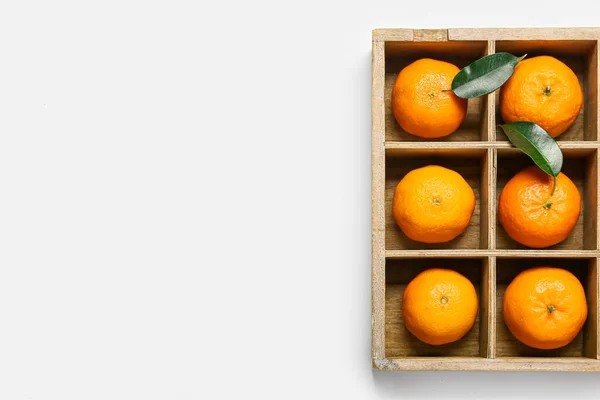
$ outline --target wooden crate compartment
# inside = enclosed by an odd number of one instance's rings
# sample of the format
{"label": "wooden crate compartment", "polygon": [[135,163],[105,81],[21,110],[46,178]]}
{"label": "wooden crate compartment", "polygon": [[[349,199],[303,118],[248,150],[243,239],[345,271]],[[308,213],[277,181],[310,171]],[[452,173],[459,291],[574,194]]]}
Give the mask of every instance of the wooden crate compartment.
{"label": "wooden crate compartment", "polygon": [[[410,134],[404,131],[397,122],[392,114],[391,103],[392,89],[399,73],[404,67],[421,58],[431,58],[452,63],[458,67],[462,68],[487,54],[489,50],[486,41],[475,41],[471,42],[385,42],[385,133],[387,141],[398,141],[411,142],[428,140]],[[469,99],[466,117],[460,127],[452,135],[432,140],[439,141],[470,141],[487,140],[483,117],[487,104],[486,97]]]}
{"label": "wooden crate compartment", "polygon": [[[597,259],[551,258],[498,258],[496,262],[496,335],[495,352],[497,358],[506,357],[584,357],[596,359],[598,355],[597,346]],[[576,338],[565,347],[553,350],[542,350],[530,348],[516,339],[510,332],[503,319],[503,298],[507,287],[510,283],[521,271],[537,266],[548,266],[564,268],[573,273],[583,285],[588,303],[589,313],[585,326]]]}
{"label": "wooden crate compartment", "polygon": [[[487,278],[488,274],[483,271],[487,266],[487,260],[474,258],[456,259],[440,258],[422,259],[408,258],[402,259],[387,260],[386,267],[385,322],[385,333],[386,337],[385,348],[386,354],[390,357],[486,357],[488,348],[487,327],[481,328],[482,321],[486,324],[488,320],[487,309],[487,296],[482,296],[482,291],[489,291]],[[474,326],[462,339],[456,342],[440,346],[431,346],[420,341],[406,329],[402,316],[402,297],[407,284],[422,271],[431,268],[445,268],[455,270],[469,279],[475,287],[480,304],[478,315]]]}
{"label": "wooden crate compartment", "polygon": [[[547,249],[568,250],[588,250],[597,248],[597,225],[596,220],[598,191],[597,178],[597,149],[563,149],[564,161],[562,172],[572,180],[579,190],[582,198],[582,209],[577,224],[566,240]],[[508,181],[517,173],[530,165],[534,165],[532,160],[515,148],[498,149],[496,203],[497,203],[502,190]],[[496,240],[496,249],[530,249],[511,239],[497,219]]]}
{"label": "wooden crate compartment", "polygon": [[[389,150],[386,156],[385,179],[385,241],[386,249],[393,250],[424,249],[478,249],[487,247],[487,223],[481,224],[482,208],[487,209],[487,203],[482,205],[482,199],[487,199],[487,196],[482,196],[482,191],[488,190],[484,180],[487,175],[487,151],[483,149],[462,150],[458,149],[432,150],[423,149],[419,150]],[[395,188],[402,178],[411,171],[428,165],[439,165],[458,172],[467,182],[473,190],[476,198],[476,205],[469,225],[465,232],[449,242],[444,243],[430,244],[415,241],[406,236],[394,220],[392,209],[392,204]],[[484,212],[484,221],[487,217]]]}
{"label": "wooden crate compartment", "polygon": [[[568,65],[578,77],[584,96],[583,106],[578,117],[568,130],[557,137],[558,141],[578,141],[587,140],[594,141],[598,140],[598,114],[597,81],[598,62],[597,41],[593,40],[579,40],[529,41],[511,40],[507,41],[496,41],[496,52],[507,52],[519,56],[527,54],[527,58],[543,55],[553,56]],[[499,109],[500,89],[496,93],[496,122],[503,123]],[[509,139],[499,126],[496,130],[496,140],[505,142]]]}

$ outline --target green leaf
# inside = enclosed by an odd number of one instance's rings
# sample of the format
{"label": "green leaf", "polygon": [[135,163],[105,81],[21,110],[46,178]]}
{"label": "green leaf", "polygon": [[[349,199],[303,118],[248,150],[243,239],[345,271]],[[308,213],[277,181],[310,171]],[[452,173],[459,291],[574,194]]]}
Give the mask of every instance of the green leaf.
{"label": "green leaf", "polygon": [[472,98],[481,96],[493,92],[501,86],[511,77],[518,62],[522,60],[526,55],[518,57],[508,53],[498,53],[486,56],[474,62],[461,70],[454,78],[452,84],[452,90],[456,96],[463,98]]}
{"label": "green leaf", "polygon": [[513,122],[500,126],[506,134],[513,145],[529,156],[544,172],[556,178],[562,169],[563,163],[563,155],[556,141],[542,127],[530,122]]}

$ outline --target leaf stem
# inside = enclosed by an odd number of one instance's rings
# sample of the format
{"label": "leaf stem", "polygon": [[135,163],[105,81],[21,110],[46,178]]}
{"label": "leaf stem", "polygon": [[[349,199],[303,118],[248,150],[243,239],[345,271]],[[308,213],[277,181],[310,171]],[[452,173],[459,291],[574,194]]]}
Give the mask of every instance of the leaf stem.
{"label": "leaf stem", "polygon": [[[544,208],[546,209],[550,209],[552,205],[552,203],[549,198],[543,205]],[[554,193],[555,192],[557,179],[555,175],[554,177],[554,180],[552,192],[551,191],[550,197],[552,197]]]}
{"label": "leaf stem", "polygon": [[524,55],[518,58],[518,62],[522,61],[527,55],[527,54]]}

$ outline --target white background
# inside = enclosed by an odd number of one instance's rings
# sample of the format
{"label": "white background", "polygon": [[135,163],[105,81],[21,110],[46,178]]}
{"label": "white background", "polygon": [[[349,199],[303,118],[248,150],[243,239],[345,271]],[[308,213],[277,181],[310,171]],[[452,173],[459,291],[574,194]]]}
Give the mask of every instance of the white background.
{"label": "white background", "polygon": [[371,29],[379,27],[598,26],[597,11],[581,2],[523,1],[297,1],[116,1],[21,1],[3,2],[0,8],[0,399],[378,399],[495,399],[509,396],[531,399],[598,399],[600,380],[596,374],[520,373],[375,373],[370,366],[370,129]]}

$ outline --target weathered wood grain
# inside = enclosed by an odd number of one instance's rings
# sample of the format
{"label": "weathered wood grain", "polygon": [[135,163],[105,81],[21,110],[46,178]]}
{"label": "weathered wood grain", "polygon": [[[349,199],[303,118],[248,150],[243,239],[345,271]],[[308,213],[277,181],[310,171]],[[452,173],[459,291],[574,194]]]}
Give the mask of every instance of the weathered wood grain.
{"label": "weathered wood grain", "polygon": [[[418,142],[410,142],[386,141],[385,146],[386,151],[395,150],[403,150],[406,154],[406,150],[414,150],[415,154],[419,154],[415,151],[423,151],[423,154],[432,154],[436,152],[440,154],[445,153],[455,155],[461,155],[460,151],[467,156],[475,155],[482,155],[485,149],[497,149],[502,155],[511,154],[519,154],[521,151],[513,146],[508,140],[504,141],[484,142],[475,141],[463,142],[438,142],[434,141]],[[588,155],[600,147],[600,142],[596,141],[559,141],[557,142],[563,153],[570,155]],[[389,155],[396,155],[399,153],[389,153]]]}
{"label": "weathered wood grain", "polygon": [[585,191],[581,194],[583,195],[584,245],[584,249],[600,249],[600,233],[598,225],[598,210],[600,192],[599,181],[599,171],[598,167],[600,158],[599,150],[597,149],[585,158]]}
{"label": "weathered wood grain", "polygon": [[385,74],[384,43],[374,41],[372,57],[372,194],[372,357],[376,359],[383,358],[385,342],[384,328],[385,274],[385,213],[384,209],[385,199],[384,189],[385,185],[385,151],[384,146],[385,112],[383,108],[384,74]]}
{"label": "weathered wood grain", "polygon": [[[600,28],[568,28],[504,29],[378,29],[373,31],[372,150],[372,358],[374,368],[390,370],[487,370],[510,371],[600,371],[600,316],[598,311],[600,283],[598,268],[600,245],[598,206],[600,201],[599,178],[600,151],[599,55]],[[427,57],[448,61],[462,67],[484,55],[501,51],[528,53],[528,57],[545,54],[559,58],[574,70],[584,90],[584,107],[572,127],[556,139],[565,157],[564,172],[575,182],[583,197],[582,214],[574,231],[567,240],[549,249],[529,249],[511,240],[500,226],[497,216],[497,199],[508,179],[531,162],[512,145],[496,125],[502,122],[499,111],[498,92],[469,101],[466,119],[456,133],[445,138],[428,140],[412,136],[402,130],[391,114],[391,89],[401,68],[420,58]],[[589,316],[583,331],[569,346],[549,352],[537,351],[517,342],[506,328],[502,319],[502,297],[507,285],[517,272],[529,266],[541,264],[563,266],[573,271],[584,284],[589,307]],[[394,187],[404,175],[416,167],[436,163],[457,170],[475,190],[477,199],[476,212],[467,231],[453,242],[436,245],[417,243],[405,237],[392,219],[391,202]],[[405,285],[419,272],[434,265],[459,269],[476,284],[480,299],[480,310],[475,328],[463,339],[453,344],[437,347],[423,344],[410,335],[402,323],[401,298]]]}
{"label": "weathered wood grain", "polygon": [[561,250],[529,249],[524,250],[514,249],[507,249],[489,250],[481,249],[477,250],[469,249],[428,249],[426,250],[386,250],[386,259],[411,258],[483,258],[487,257],[506,258],[570,258],[574,259],[581,258],[589,258],[600,257],[600,251],[596,250]]}
{"label": "weathered wood grain", "polygon": [[378,369],[383,370],[460,370],[464,371],[469,370],[504,371],[549,371],[596,372],[600,371],[600,360],[585,358],[570,357],[562,358],[558,357],[550,358],[520,357],[512,357],[492,359],[484,358],[462,357],[416,357],[414,358],[401,358],[379,359],[373,360],[373,366]]}
{"label": "weathered wood grain", "polygon": [[[483,97],[486,101],[482,102],[482,106],[483,106],[481,111],[482,115],[482,140],[492,141],[495,140],[496,128],[496,111],[495,101],[496,103],[495,93],[491,93]],[[495,53],[495,41],[488,41],[485,53],[485,55],[490,55]]]}
{"label": "weathered wood grain", "polygon": [[396,29],[398,28],[391,29],[387,29],[383,28],[381,29],[373,29],[372,36],[373,42],[386,42],[397,41],[408,42],[413,40],[413,29]]}
{"label": "weathered wood grain", "polygon": [[448,41],[448,29],[414,29],[413,32],[413,41],[422,42],[443,42]]}
{"label": "weathered wood grain", "polygon": [[588,28],[456,28],[448,29],[448,36],[449,40],[493,40],[497,41],[506,40],[538,40],[542,41],[559,40],[595,40],[600,38],[600,28],[594,27]]}
{"label": "weathered wood grain", "polygon": [[373,30],[373,41],[405,41],[409,42],[414,40],[443,41],[557,41],[571,41],[576,42],[596,40],[600,39],[600,28],[594,27],[587,28],[462,28],[440,29],[416,29],[394,28],[381,28]]}
{"label": "weathered wood grain", "polygon": [[586,136],[585,139],[595,141],[600,140],[600,133],[598,121],[600,105],[600,102],[598,86],[598,77],[600,69],[599,54],[598,48],[599,42],[595,41],[589,55],[586,70],[586,79],[587,83],[584,89],[585,98],[584,99],[584,103],[585,111],[584,128]]}
{"label": "weathered wood grain", "polygon": [[483,264],[481,286],[481,324],[480,357],[495,358],[496,338],[496,328],[495,324],[496,316],[495,302],[496,272],[496,259],[492,257],[483,258]]}
{"label": "weathered wood grain", "polygon": [[584,337],[584,356],[595,359],[600,359],[600,345],[598,339],[599,319],[598,300],[600,287],[599,289],[598,258],[589,259],[588,273],[586,285],[586,297],[588,306],[587,333]]}

